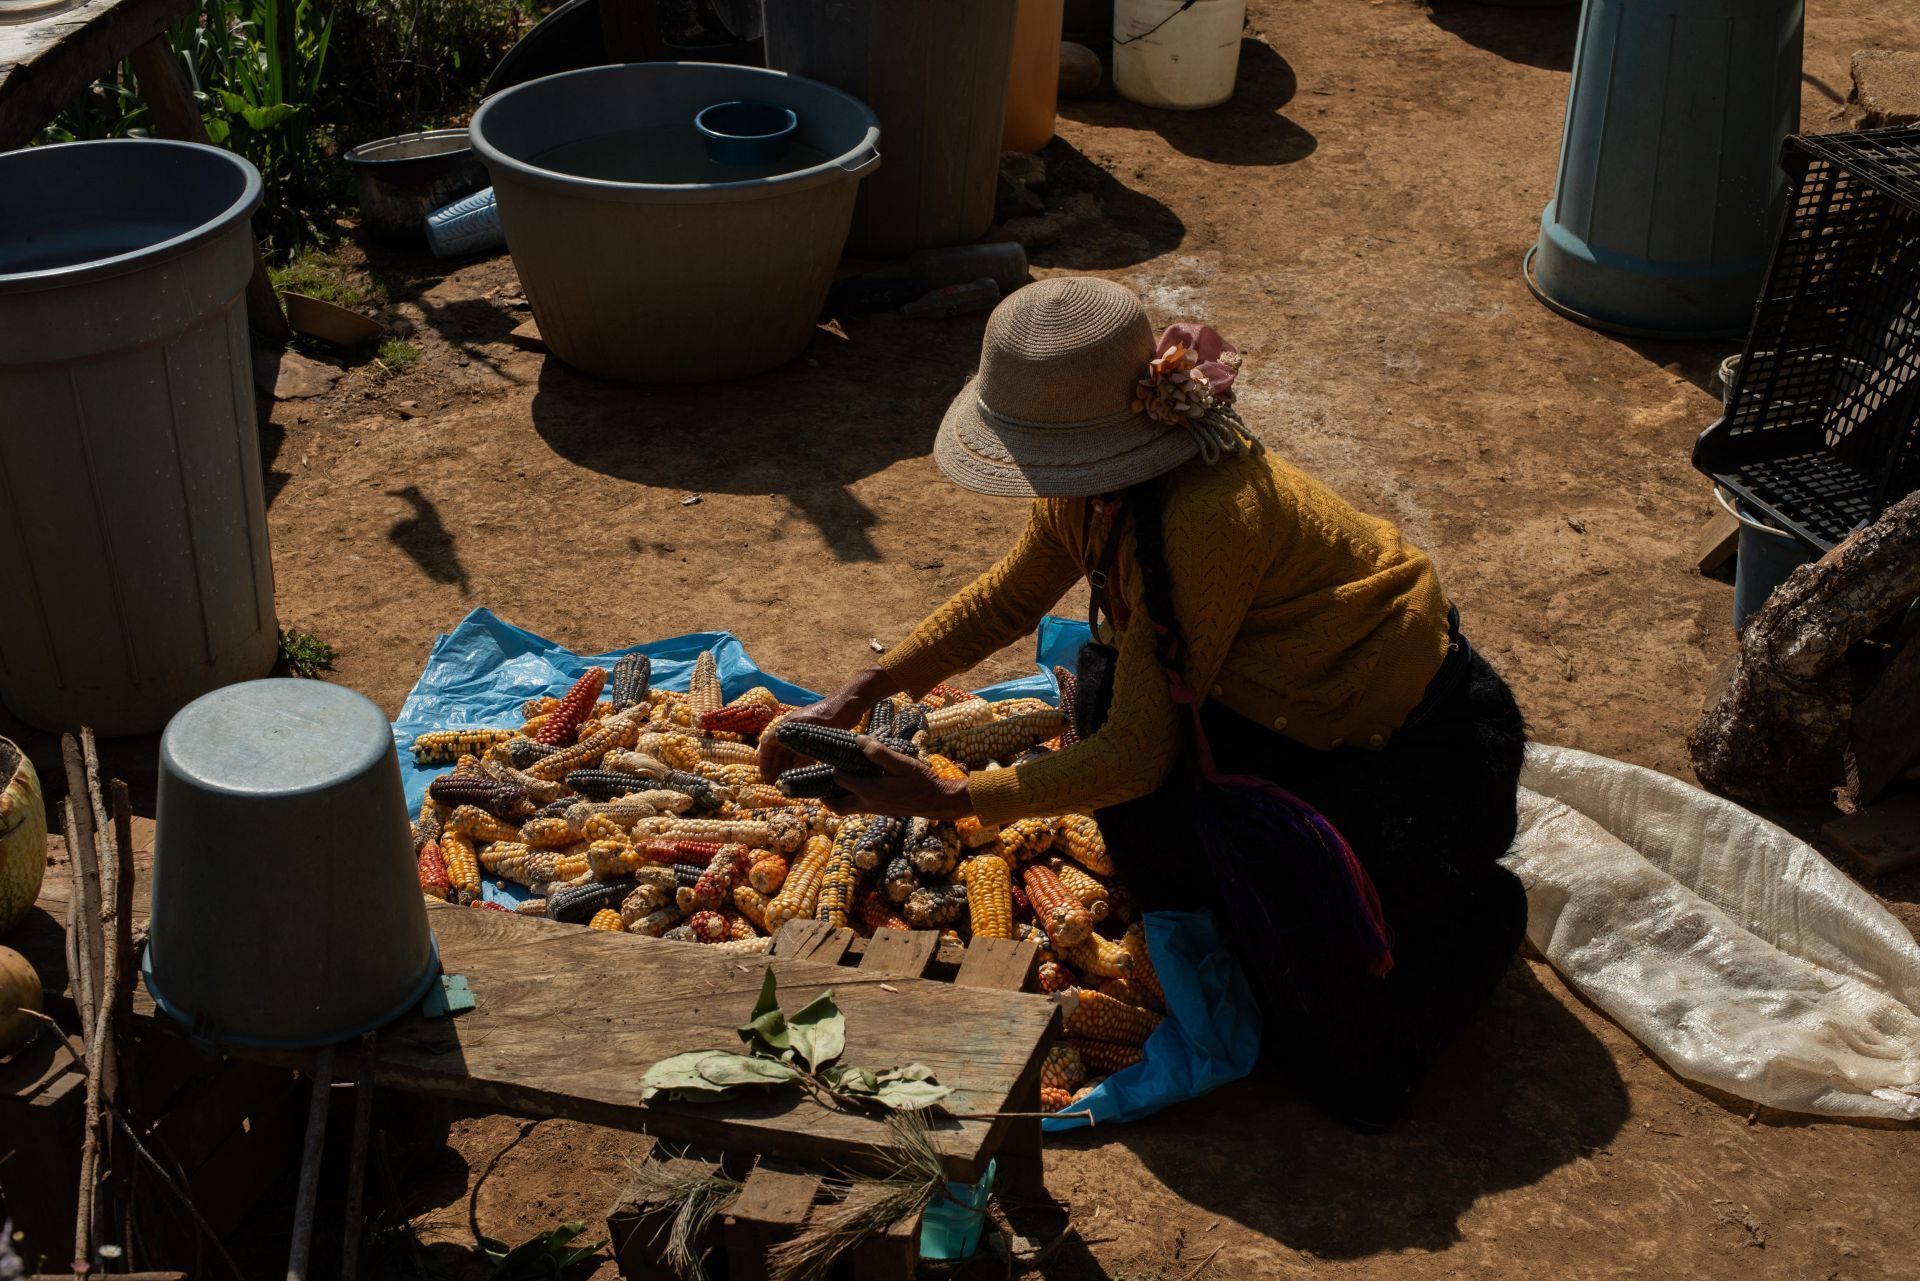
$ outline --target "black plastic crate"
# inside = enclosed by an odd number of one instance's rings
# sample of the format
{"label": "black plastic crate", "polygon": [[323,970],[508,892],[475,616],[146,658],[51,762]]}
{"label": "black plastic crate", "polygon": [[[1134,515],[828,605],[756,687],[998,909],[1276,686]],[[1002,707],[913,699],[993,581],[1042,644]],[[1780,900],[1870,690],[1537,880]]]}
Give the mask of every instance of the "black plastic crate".
{"label": "black plastic crate", "polygon": [[1824,552],[1920,485],[1920,126],[1787,139],[1782,160],[1795,191],[1723,416],[1695,444],[1693,463],[1770,521]]}

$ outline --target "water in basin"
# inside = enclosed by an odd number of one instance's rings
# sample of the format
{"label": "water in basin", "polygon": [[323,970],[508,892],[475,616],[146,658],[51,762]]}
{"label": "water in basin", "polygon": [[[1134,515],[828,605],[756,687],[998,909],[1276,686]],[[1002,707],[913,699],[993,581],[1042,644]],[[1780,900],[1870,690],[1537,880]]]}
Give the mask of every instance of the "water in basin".
{"label": "water in basin", "polygon": [[179,235],[190,228],[175,224],[147,224],[121,222],[110,225],[75,225],[35,228],[7,246],[0,246],[0,274],[13,274],[72,267],[141,250]]}
{"label": "water in basin", "polygon": [[532,156],[529,162],[541,168],[583,178],[615,182],[675,185],[724,183],[761,179],[814,167],[832,158],[826,153],[798,140],[792,141],[785,156],[771,164],[759,166],[722,165],[709,160],[703,139],[689,122],[683,125],[659,125],[616,131],[570,141]]}

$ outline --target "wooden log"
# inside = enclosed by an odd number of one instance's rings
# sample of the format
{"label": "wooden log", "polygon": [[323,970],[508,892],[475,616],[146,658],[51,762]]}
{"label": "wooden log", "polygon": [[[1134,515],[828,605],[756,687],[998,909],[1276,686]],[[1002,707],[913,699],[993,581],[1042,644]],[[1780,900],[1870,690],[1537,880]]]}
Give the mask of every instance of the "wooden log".
{"label": "wooden log", "polygon": [[771,949],[773,954],[783,958],[837,965],[842,959],[853,936],[850,931],[823,921],[802,919],[787,922],[776,935]]}
{"label": "wooden log", "polygon": [[1696,537],[1696,562],[1699,573],[1710,576],[1735,557],[1740,527],[1738,519],[1720,509],[1699,531]]}
{"label": "wooden log", "polygon": [[939,932],[930,930],[902,930],[882,927],[874,932],[859,966],[863,972],[886,974],[917,978],[924,974],[933,957],[939,941]]}
{"label": "wooden log", "polygon": [[0,23],[0,151],[22,147],[94,81],[111,73],[115,65],[143,44],[163,34],[192,9],[189,0],[88,0],[71,8],[19,22]]}
{"label": "wooden log", "polygon": [[993,988],[1008,991],[1027,991],[1033,983],[1039,962],[1038,947],[1027,941],[981,937],[971,940],[953,982],[960,986]]}
{"label": "wooden log", "polygon": [[1920,592],[1920,492],[1888,508],[1878,521],[1860,530],[1815,563],[1796,570],[1742,629],[1736,668],[1724,691],[1710,703],[1687,741],[1694,769],[1705,786],[1748,803],[1782,805],[1821,803],[1844,784],[1853,707],[1852,679],[1847,664],[1849,650],[1907,608]]}

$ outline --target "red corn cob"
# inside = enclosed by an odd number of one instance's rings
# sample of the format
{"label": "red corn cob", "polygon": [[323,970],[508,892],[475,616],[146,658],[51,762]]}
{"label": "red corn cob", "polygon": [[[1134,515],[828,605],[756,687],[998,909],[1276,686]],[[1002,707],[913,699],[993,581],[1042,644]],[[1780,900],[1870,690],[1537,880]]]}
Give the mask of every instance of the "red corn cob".
{"label": "red corn cob", "polygon": [[655,839],[644,842],[641,849],[644,856],[655,861],[676,863],[699,867],[708,867],[713,857],[724,847],[718,842],[691,840]]}
{"label": "red corn cob", "polygon": [[705,943],[715,943],[727,941],[729,934],[729,926],[724,916],[713,910],[701,910],[692,914],[685,923],[693,933],[697,941]]}
{"label": "red corn cob", "polygon": [[860,927],[869,935],[881,928],[907,930],[911,928],[908,923],[897,914],[879,891],[870,890],[860,896],[855,905],[855,918]]}
{"label": "red corn cob", "polygon": [[451,886],[445,859],[437,842],[429,841],[422,847],[418,862],[419,881],[423,892],[441,901],[447,900],[451,892]]}
{"label": "red corn cob", "polygon": [[744,846],[730,844],[721,847],[694,885],[677,896],[677,904],[682,912],[692,914],[707,911],[716,911],[731,900],[731,892],[734,886],[745,881],[749,867],[748,849]]}
{"label": "red corn cob", "polygon": [[1070,970],[1060,963],[1051,961],[1041,963],[1037,972],[1037,979],[1040,991],[1050,993],[1064,991],[1077,985],[1075,978]]}
{"label": "red corn cob", "polygon": [[606,669],[592,666],[576,681],[533,738],[542,744],[564,745],[573,742],[579,728],[592,712],[607,677]]}
{"label": "red corn cob", "polygon": [[773,720],[775,715],[773,708],[760,704],[741,704],[737,703],[708,712],[699,718],[700,728],[709,733],[757,734]]}
{"label": "red corn cob", "polygon": [[469,904],[470,908],[500,912],[509,912],[508,908],[499,903],[481,899],[477,899]]}

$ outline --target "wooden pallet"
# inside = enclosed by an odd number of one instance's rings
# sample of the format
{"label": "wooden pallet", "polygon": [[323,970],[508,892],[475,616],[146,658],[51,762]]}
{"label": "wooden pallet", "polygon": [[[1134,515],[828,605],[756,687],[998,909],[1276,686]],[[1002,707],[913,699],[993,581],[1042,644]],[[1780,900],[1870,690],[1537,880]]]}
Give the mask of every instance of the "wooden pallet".
{"label": "wooden pallet", "polygon": [[[758,1281],[770,1275],[768,1251],[799,1234],[816,1208],[830,1204],[834,1195],[822,1166],[710,1149],[673,1150],[656,1143],[643,1159],[720,1170],[744,1183],[703,1246],[725,1259],[724,1273],[733,1281]],[[1039,959],[1033,944],[989,938],[943,948],[937,932],[881,929],[869,941],[818,921],[793,921],[783,928],[772,947],[776,956],[851,967],[865,977],[925,978],[946,967],[955,985],[1018,992],[1031,984]],[[996,1190],[1011,1197],[1043,1197],[1044,1173],[1039,1114],[1039,1064],[1037,1059],[1007,1100],[1006,1111],[1032,1114],[998,1119],[980,1154],[997,1162]],[[666,1281],[677,1276],[661,1257],[674,1208],[650,1203],[638,1179],[608,1213],[608,1234],[623,1276],[632,1281]],[[909,1281],[918,1265],[919,1215],[864,1240],[849,1253],[855,1281]]]}

